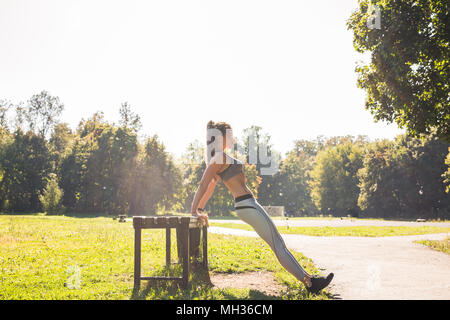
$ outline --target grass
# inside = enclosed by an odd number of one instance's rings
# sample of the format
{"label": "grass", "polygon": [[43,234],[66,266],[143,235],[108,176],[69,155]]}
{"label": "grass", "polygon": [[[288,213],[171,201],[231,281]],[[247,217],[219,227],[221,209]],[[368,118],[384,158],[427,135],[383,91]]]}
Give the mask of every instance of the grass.
{"label": "grass", "polygon": [[[361,226],[339,227],[298,227],[276,226],[280,233],[285,234],[298,234],[314,236],[346,236],[369,237],[401,236],[434,233],[446,233],[450,232],[450,228],[429,226],[408,227],[406,226]],[[252,227],[246,224],[227,223],[217,222],[210,222],[210,226],[247,230],[253,231]]]}
{"label": "grass", "polygon": [[434,250],[446,253],[446,254],[450,254],[450,237],[445,238],[447,239],[441,240],[421,240],[415,241],[415,243],[419,243],[427,246]]}
{"label": "grass", "polygon": [[[291,217],[271,216],[271,219],[276,220],[284,220],[288,219],[288,221],[315,220],[341,220],[364,221],[407,221],[409,222],[417,220],[413,218],[404,219],[398,218],[387,219],[381,218],[375,218],[367,217],[363,218],[347,217],[341,217],[327,216],[311,216],[295,217]],[[210,216],[210,220],[241,220],[236,216]],[[425,222],[444,223],[450,223],[450,220],[442,219],[430,219]]]}
{"label": "grass", "polygon": [[[184,290],[172,282],[165,282],[146,286],[146,281],[142,282],[141,291],[133,291],[134,231],[131,222],[121,223],[105,217],[91,218],[82,218],[59,216],[40,216],[0,215],[0,300],[14,299],[188,299],[327,299],[331,296],[326,292],[309,297],[303,285],[281,267],[272,251],[261,239],[223,235],[208,234],[208,244],[209,272],[192,273],[192,286]],[[251,271],[272,271],[276,280],[285,285],[286,289],[277,297],[268,296],[258,290],[240,289],[219,289],[212,287],[208,280],[211,273],[244,273]],[[165,234],[163,230],[143,230],[142,239],[142,273],[147,276],[156,275],[181,275],[181,265],[173,264],[169,269],[165,265]],[[311,260],[299,253],[293,252],[294,256],[310,274],[320,273]],[[71,290],[70,284],[76,270],[79,270],[80,288]],[[172,245],[172,260],[176,255],[176,247]],[[172,243],[176,243],[174,232],[172,232]]]}

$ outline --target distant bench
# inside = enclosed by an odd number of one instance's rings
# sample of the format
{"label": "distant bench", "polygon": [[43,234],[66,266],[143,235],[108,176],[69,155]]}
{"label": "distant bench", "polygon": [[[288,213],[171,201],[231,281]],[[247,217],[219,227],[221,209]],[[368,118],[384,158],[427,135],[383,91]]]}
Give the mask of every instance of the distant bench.
{"label": "distant bench", "polygon": [[[203,222],[196,217],[190,216],[160,216],[156,217],[150,216],[133,216],[133,226],[135,230],[135,244],[134,267],[134,287],[139,289],[141,280],[174,280],[180,282],[185,289],[189,284],[190,266],[190,258],[194,256],[195,262],[198,262],[200,247],[200,233],[202,233],[202,240],[203,244],[202,255],[202,263],[203,268],[207,269],[207,229]],[[158,229],[166,229],[166,264],[168,267],[171,263],[170,250],[171,252],[171,228],[176,228],[178,258],[182,263],[182,277],[150,277],[141,275],[141,233],[142,229]]]}

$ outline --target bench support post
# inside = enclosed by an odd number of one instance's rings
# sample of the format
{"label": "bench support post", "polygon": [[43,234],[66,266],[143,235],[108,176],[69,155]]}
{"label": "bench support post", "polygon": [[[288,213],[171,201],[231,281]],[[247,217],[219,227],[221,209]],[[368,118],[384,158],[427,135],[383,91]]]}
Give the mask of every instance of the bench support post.
{"label": "bench support post", "polygon": [[171,229],[172,228],[168,227],[166,229],[166,265],[169,266],[171,262]]}
{"label": "bench support post", "polygon": [[204,226],[202,228],[202,236],[203,248],[202,252],[203,258],[203,266],[206,270],[208,267],[207,250],[207,228],[208,227]]}
{"label": "bench support post", "polygon": [[[135,216],[133,219],[133,225],[135,229],[134,260],[134,288],[139,290],[141,280],[173,280],[180,281],[183,288],[187,288],[189,283],[191,264],[191,257],[196,263],[199,262],[206,269],[208,264],[207,257],[207,227],[199,225],[199,219],[192,217],[153,217]],[[176,234],[178,262],[182,264],[182,277],[165,277],[161,276],[153,277],[142,276],[141,267],[142,229],[149,229],[153,229],[157,228],[166,229],[166,265],[170,267],[171,261],[171,228],[176,228]],[[198,261],[200,248],[200,240],[204,241],[202,250],[203,256],[203,261]],[[199,237],[202,233],[202,239]]]}
{"label": "bench support post", "polygon": [[182,241],[183,245],[182,246],[183,250],[182,255],[183,270],[182,283],[183,288],[187,288],[189,280],[190,270],[190,250],[189,234],[190,234],[189,230],[189,226],[188,224],[181,226],[182,234]]}
{"label": "bench support post", "polygon": [[138,290],[140,286],[141,274],[141,228],[139,227],[135,227],[135,242],[134,263],[134,287]]}

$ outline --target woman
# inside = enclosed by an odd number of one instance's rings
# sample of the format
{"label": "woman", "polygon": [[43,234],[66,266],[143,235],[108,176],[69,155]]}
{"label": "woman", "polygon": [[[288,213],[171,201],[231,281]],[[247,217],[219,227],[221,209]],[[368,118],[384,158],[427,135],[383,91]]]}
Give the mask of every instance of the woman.
{"label": "woman", "polygon": [[[210,153],[208,150],[207,163],[207,167],[203,175],[193,200],[191,209],[191,213],[204,220],[209,227],[207,215],[203,214],[203,209],[206,203],[212,194],[217,183],[220,178],[235,198],[235,209],[237,214],[240,219],[252,226],[259,236],[268,243],[279,261],[284,268],[304,284],[308,291],[312,293],[317,293],[328,285],[334,276],[332,272],[326,277],[320,277],[312,276],[303,269],[287,248],[282,238],[271,219],[261,205],[257,202],[249,188],[247,187],[242,162],[227,155],[224,151],[232,148],[234,141],[231,126],[224,122],[215,123],[211,120],[207,126],[208,133],[211,130],[219,134],[214,135],[207,141],[208,149],[210,149],[212,143],[215,142],[215,147]],[[217,145],[220,140],[223,140],[220,146]]]}

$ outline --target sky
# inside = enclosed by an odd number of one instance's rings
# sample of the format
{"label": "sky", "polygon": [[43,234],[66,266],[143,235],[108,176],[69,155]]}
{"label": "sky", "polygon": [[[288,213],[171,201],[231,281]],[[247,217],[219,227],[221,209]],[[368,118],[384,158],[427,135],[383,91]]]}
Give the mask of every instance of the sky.
{"label": "sky", "polygon": [[394,124],[375,123],[369,111],[364,108],[365,92],[356,86],[355,63],[363,58],[353,48],[351,31],[346,29],[346,21],[357,6],[357,0],[286,1],[210,0],[173,1],[55,0],[0,0],[0,98],[15,102],[26,101],[43,90],[59,97],[66,107],[60,119],[74,129],[82,118],[87,119],[97,111],[103,111],[107,121],[118,123],[120,105],[126,101],[141,118],[143,136],[157,134],[169,152],[179,157],[194,140],[204,141],[206,124],[209,120],[230,122],[237,137],[241,136],[243,129],[257,124],[270,136],[274,149],[284,154],[294,146],[294,140],[313,139],[317,136],[366,135],[371,139],[386,138],[390,139],[405,131]]}

